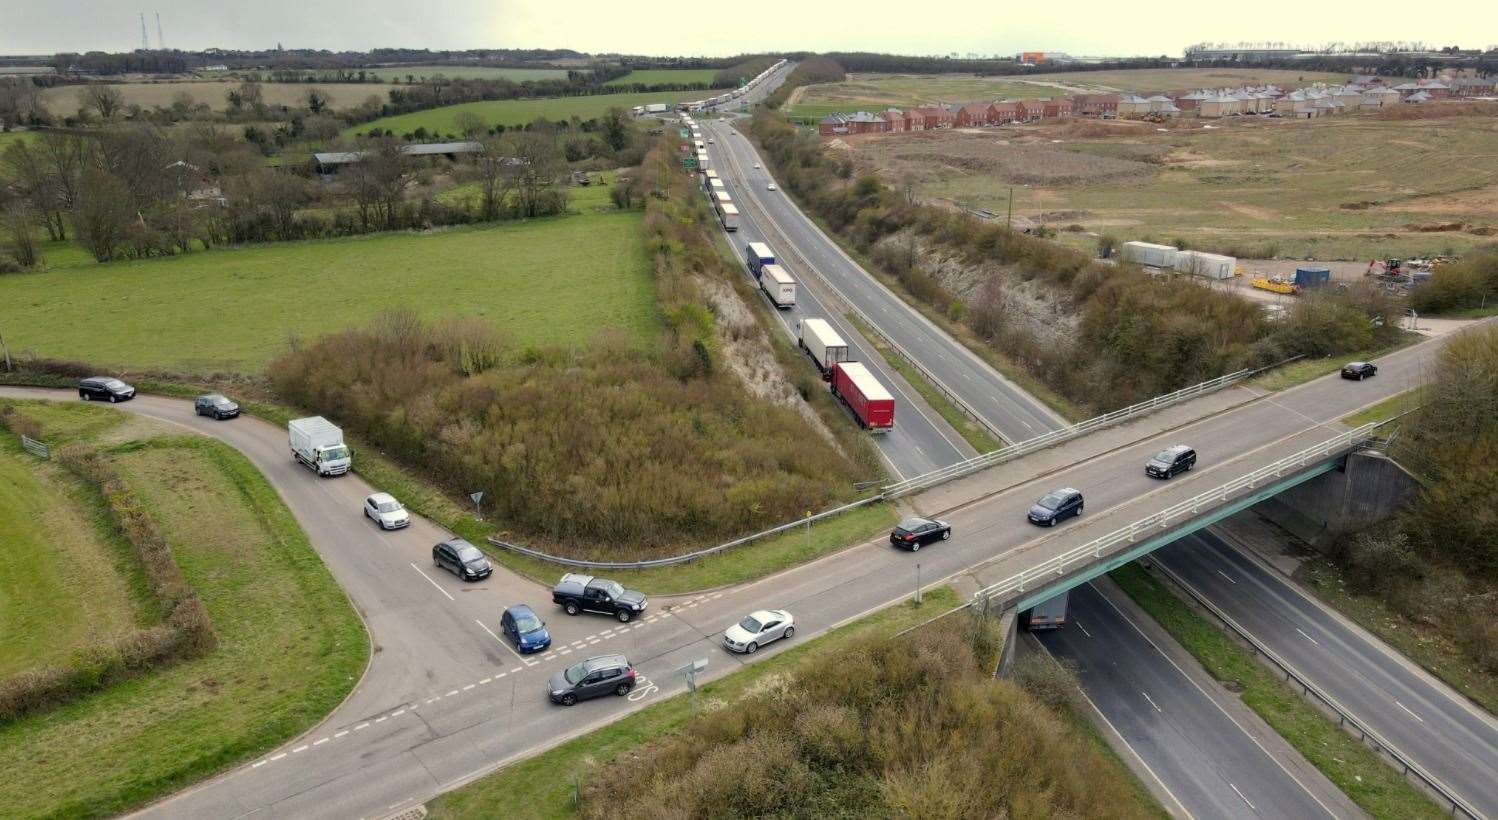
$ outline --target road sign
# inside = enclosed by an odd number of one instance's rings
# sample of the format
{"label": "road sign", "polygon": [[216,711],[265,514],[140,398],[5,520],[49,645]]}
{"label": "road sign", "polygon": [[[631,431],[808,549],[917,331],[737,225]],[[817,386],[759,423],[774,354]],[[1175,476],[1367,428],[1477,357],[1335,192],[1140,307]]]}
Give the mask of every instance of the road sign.
{"label": "road sign", "polygon": [[483,491],[477,491],[470,494],[470,498],[473,500],[476,505],[480,504],[484,493]]}

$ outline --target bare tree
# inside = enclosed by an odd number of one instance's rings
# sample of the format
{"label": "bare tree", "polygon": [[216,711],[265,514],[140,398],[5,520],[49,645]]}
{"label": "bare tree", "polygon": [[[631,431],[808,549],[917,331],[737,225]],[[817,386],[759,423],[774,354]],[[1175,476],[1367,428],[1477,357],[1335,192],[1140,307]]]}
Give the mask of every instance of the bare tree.
{"label": "bare tree", "polygon": [[5,214],[7,227],[11,236],[11,253],[15,261],[20,267],[28,269],[35,267],[40,263],[41,257],[35,235],[35,222],[29,204],[23,199],[18,199],[7,207]]}
{"label": "bare tree", "polygon": [[475,163],[480,190],[480,215],[483,220],[493,220],[499,217],[506,180],[506,163],[513,161],[507,150],[507,142],[498,139],[490,138],[483,141],[483,150],[476,156]]}
{"label": "bare tree", "polygon": [[366,142],[359,161],[347,164],[345,172],[350,192],[356,203],[362,225],[367,230],[389,230],[397,227],[402,199],[413,178],[410,158],[402,149],[402,144],[390,137]]}
{"label": "bare tree", "polygon": [[460,111],[455,118],[455,124],[463,135],[470,140],[476,140],[487,132],[487,127],[482,118],[474,112],[468,111]]}
{"label": "bare tree", "polygon": [[86,108],[94,110],[102,120],[108,121],[113,119],[124,107],[124,99],[122,93],[113,85],[96,82],[85,85],[84,94],[84,103]]}
{"label": "bare tree", "polygon": [[131,222],[137,217],[130,204],[130,193],[125,183],[102,168],[90,167],[80,178],[79,198],[72,212],[72,218],[81,242],[92,254],[97,261],[109,261],[118,254],[126,238]]}
{"label": "bare tree", "polygon": [[315,87],[307,90],[304,98],[308,108],[313,114],[319,114],[329,107],[331,99],[327,92],[320,88]]}
{"label": "bare tree", "polygon": [[510,209],[518,217],[529,217],[558,212],[565,206],[565,194],[555,189],[555,183],[565,167],[553,132],[534,130],[516,133],[513,139],[514,161],[505,166],[505,186]]}
{"label": "bare tree", "polygon": [[257,114],[262,112],[264,108],[262,88],[259,82],[251,80],[245,80],[237,87],[228,91],[226,97],[231,112],[237,113],[249,110]]}
{"label": "bare tree", "polygon": [[14,183],[26,197],[53,241],[67,239],[67,223],[64,214],[73,208],[77,194],[78,177],[82,172],[87,145],[81,136],[46,131],[37,141],[15,143],[3,154],[3,163]]}

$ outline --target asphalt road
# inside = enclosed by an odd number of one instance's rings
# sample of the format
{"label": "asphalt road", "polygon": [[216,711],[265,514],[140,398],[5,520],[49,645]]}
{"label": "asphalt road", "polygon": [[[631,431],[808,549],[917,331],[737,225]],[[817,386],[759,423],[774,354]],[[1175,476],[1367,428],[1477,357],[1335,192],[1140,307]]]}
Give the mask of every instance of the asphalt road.
{"label": "asphalt road", "polygon": [[1132,619],[1090,584],[1072,590],[1069,625],[1035,635],[1054,656],[1073,662],[1090,700],[1169,794],[1181,815],[1205,818],[1232,817],[1313,818],[1354,816],[1358,810],[1328,781],[1317,773],[1294,772],[1283,763],[1276,750],[1267,747],[1236,717],[1207,691],[1217,684],[1193,678],[1136,625]]}
{"label": "asphalt road", "polygon": [[1371,636],[1318,603],[1278,573],[1247,556],[1208,530],[1181,540],[1154,553],[1157,563],[1209,600],[1253,636],[1415,762],[1484,814],[1498,817],[1498,721]]}
{"label": "asphalt road", "polygon": [[704,134],[714,136],[718,152],[710,152],[717,164],[726,148],[749,202],[766,216],[765,230],[772,235],[771,247],[779,252],[792,245],[803,261],[804,268],[791,267],[792,275],[804,280],[809,267],[911,357],[948,393],[960,396],[974,412],[1008,441],[1021,441],[1066,425],[1066,420],[1008,380],[894,294],[853,261],[805,215],[783,191],[767,192],[766,187],[774,178],[763,168],[752,168],[755,163],[763,164],[748,140],[727,123],[703,121]]}

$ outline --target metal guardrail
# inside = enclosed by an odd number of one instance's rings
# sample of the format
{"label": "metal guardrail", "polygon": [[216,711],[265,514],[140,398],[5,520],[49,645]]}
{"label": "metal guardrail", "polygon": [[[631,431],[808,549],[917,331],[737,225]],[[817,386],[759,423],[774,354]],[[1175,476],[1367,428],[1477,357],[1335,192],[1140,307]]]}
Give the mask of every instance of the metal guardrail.
{"label": "metal guardrail", "polygon": [[1173,522],[1187,519],[1229,500],[1236,492],[1254,488],[1263,481],[1282,477],[1285,473],[1344,450],[1349,450],[1370,439],[1377,424],[1370,423],[1281,459],[1065,552],[980,590],[974,594],[974,598],[996,599],[1002,603],[1032,589],[1037,581],[1048,581],[1062,576],[1076,564],[1095,561],[1113,552],[1114,548],[1133,544],[1139,536],[1164,530]]}
{"label": "metal guardrail", "polygon": [[50,459],[50,453],[51,449],[49,445],[21,434],[20,438],[22,446],[26,451],[39,458],[44,459]]}
{"label": "metal guardrail", "polygon": [[1063,428],[915,477],[884,487],[885,497],[893,498],[949,480],[963,476],[1128,419],[1214,391],[1238,382],[1255,372],[1245,369],[1170,393]]}
{"label": "metal guardrail", "polygon": [[1377,751],[1383,751],[1402,767],[1404,776],[1412,774],[1451,805],[1452,815],[1460,812],[1473,820],[1483,820],[1483,815],[1452,792],[1450,788],[1421,767],[1377,732],[1362,722],[1338,701],[1304,676],[1291,665],[1173,572],[1156,562],[1155,567],[1167,575],[1194,600],[1284,673],[1287,681],[1293,681],[1302,688],[1304,696],[1313,696],[1338,715],[1340,723],[1350,725],[1360,733],[1364,742],[1371,740]]}

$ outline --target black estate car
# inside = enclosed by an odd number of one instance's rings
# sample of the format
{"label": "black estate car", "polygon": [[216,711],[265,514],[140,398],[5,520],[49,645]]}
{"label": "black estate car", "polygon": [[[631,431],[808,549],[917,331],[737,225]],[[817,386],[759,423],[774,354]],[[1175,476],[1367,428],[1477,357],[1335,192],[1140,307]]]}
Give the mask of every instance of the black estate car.
{"label": "black estate car", "polygon": [[492,575],[492,567],[486,556],[476,547],[462,538],[454,538],[435,545],[432,552],[434,562],[437,567],[450,570],[465,581],[477,581]]}
{"label": "black estate car", "polygon": [[628,695],[635,684],[636,672],[624,655],[608,655],[587,659],[554,674],[548,682],[548,694],[551,702],[570,707],[579,700],[610,694],[622,696]]}
{"label": "black estate car", "polygon": [[1079,490],[1071,488],[1063,488],[1050,492],[1035,503],[1028,512],[1028,520],[1032,523],[1043,526],[1053,526],[1063,519],[1070,516],[1080,516],[1083,510],[1083,497]]}
{"label": "black estate car", "polygon": [[80,380],[78,388],[80,398],[86,401],[93,400],[105,400],[111,402],[116,402],[130,399],[135,396],[135,388],[116,378],[110,377],[90,377]]}
{"label": "black estate car", "polygon": [[1341,371],[1341,377],[1345,379],[1361,380],[1376,375],[1377,371],[1377,366],[1369,362],[1354,361],[1344,365]]}
{"label": "black estate car", "polygon": [[221,394],[206,394],[195,399],[194,406],[196,415],[209,416],[221,420],[235,417],[239,415],[240,409],[239,405]]}
{"label": "black estate car", "polygon": [[904,547],[912,551],[918,551],[922,545],[938,540],[948,540],[951,536],[951,526],[944,521],[915,517],[902,520],[891,532],[890,540],[893,545]]}
{"label": "black estate car", "polygon": [[1196,464],[1197,454],[1193,449],[1184,445],[1175,445],[1159,452],[1152,457],[1145,465],[1145,472],[1148,476],[1167,479],[1172,478],[1175,474],[1189,470]]}
{"label": "black estate car", "polygon": [[626,622],[646,609],[648,602],[643,593],[626,589],[616,582],[583,574],[566,573],[553,589],[553,601],[564,608],[568,615],[576,615],[583,611],[599,612],[612,615],[622,622]]}

